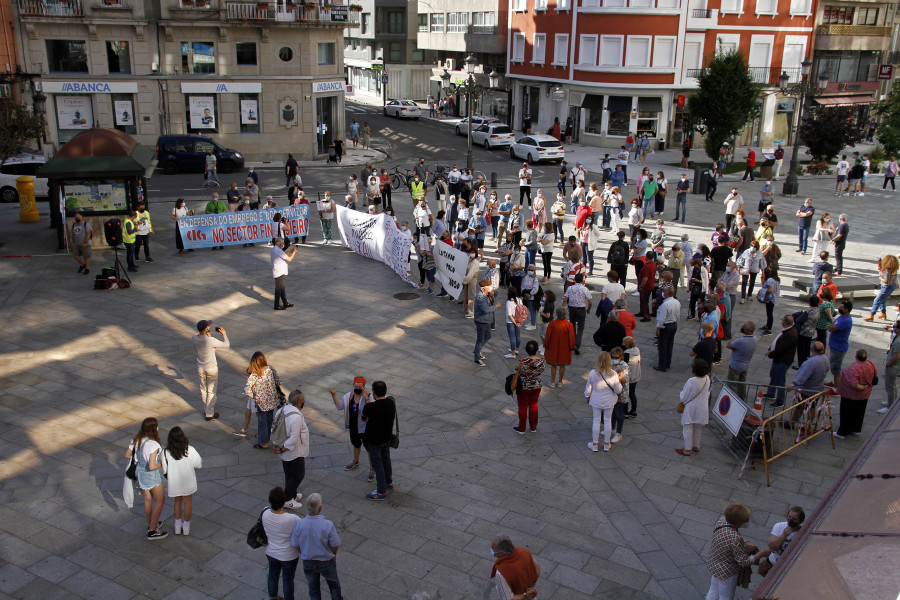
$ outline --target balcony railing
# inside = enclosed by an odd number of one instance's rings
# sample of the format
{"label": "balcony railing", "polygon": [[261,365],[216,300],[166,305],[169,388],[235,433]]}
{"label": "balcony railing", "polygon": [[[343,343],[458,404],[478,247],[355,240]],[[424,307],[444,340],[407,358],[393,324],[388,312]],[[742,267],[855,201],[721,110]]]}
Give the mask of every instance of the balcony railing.
{"label": "balcony railing", "polygon": [[820,25],[817,30],[818,35],[866,36],[890,37],[892,34],[892,27],[868,25]]}
{"label": "balcony railing", "polygon": [[348,21],[339,20],[337,11],[333,14],[331,9],[318,6],[309,9],[303,3],[292,6],[280,3],[248,2],[226,2],[226,18],[230,20],[256,21],[297,22],[320,24],[329,24],[342,25],[359,24],[360,19],[358,11],[348,11]]}
{"label": "balcony railing", "polygon": [[212,0],[176,0],[175,3],[174,8],[187,9],[205,10],[207,11],[211,9],[212,5]]}
{"label": "balcony railing", "polygon": [[691,14],[691,18],[698,19],[708,19],[712,18],[712,9],[692,9]]}
{"label": "balcony railing", "polygon": [[82,0],[72,0],[68,1],[60,0],[19,0],[18,7],[21,16],[44,16],[55,17],[59,16],[68,17],[84,17]]}
{"label": "balcony railing", "polygon": [[706,69],[684,69],[684,78],[699,78],[703,73]]}
{"label": "balcony railing", "polygon": [[418,27],[418,32],[424,33],[428,33],[429,31],[429,25],[427,24],[419,24]]}
{"label": "balcony railing", "polygon": [[[801,78],[801,68],[790,68],[748,67],[748,71],[755,82],[763,84],[767,86],[776,86],[780,85],[780,78],[782,73],[787,73],[789,77],[788,83],[798,83]],[[684,69],[684,78],[699,78],[707,69]]]}

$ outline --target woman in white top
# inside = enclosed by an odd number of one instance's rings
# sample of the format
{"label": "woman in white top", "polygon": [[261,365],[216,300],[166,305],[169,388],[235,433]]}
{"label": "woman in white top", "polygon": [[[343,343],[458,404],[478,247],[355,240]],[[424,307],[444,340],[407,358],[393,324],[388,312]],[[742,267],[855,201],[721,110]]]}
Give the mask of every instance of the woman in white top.
{"label": "woman in white top", "polygon": [[539,189],[534,200],[532,220],[535,226],[535,231],[543,231],[544,225],[547,221],[546,208],[546,200],[541,189]]}
{"label": "woman in white top", "polygon": [[643,212],[641,209],[641,201],[638,197],[631,200],[631,208],[628,214],[628,220],[630,231],[630,237],[633,245],[635,241],[640,226],[643,222]]}
{"label": "woman in white top", "polygon": [[[181,254],[184,250],[183,240],[178,223],[178,218],[187,216],[194,213],[186,208],[185,201],[182,197],[176,200],[176,205],[172,210],[171,219],[176,222],[175,236],[176,240],[176,246]],[[193,250],[189,250],[191,253]]]}
{"label": "woman in white top", "polygon": [[816,221],[816,231],[813,236],[814,244],[812,255],[808,262],[813,263],[818,262],[820,250],[827,248],[835,232],[835,228],[831,221],[830,214],[826,212]]}
{"label": "woman in white top", "polygon": [[703,359],[695,359],[692,364],[692,371],[693,377],[686,382],[680,394],[680,401],[686,405],[681,415],[681,422],[683,433],[684,448],[679,448],[674,451],[684,456],[690,456],[692,452],[700,452],[701,426],[708,424],[709,416],[709,398],[711,383],[709,376],[710,366]]}
{"label": "woman in white top", "polygon": [[376,213],[378,207],[381,203],[380,193],[380,178],[374,174],[368,177],[367,186],[367,199],[369,204],[376,206]]}
{"label": "woman in white top", "polygon": [[151,417],[143,420],[140,430],[130,444],[125,456],[130,461],[133,456],[136,463],[136,473],[138,486],[143,491],[145,515],[147,520],[148,530],[146,536],[149,541],[166,538],[169,533],[162,531],[159,519],[164,505],[164,492],[162,484],[161,465],[161,449],[157,419]]}
{"label": "woman in white top", "polygon": [[524,318],[520,321],[516,319],[515,314],[517,306],[523,305],[518,290],[512,284],[508,288],[508,299],[505,306],[506,314],[506,325],[510,343],[510,352],[503,357],[508,358],[516,358],[521,344],[521,328],[524,324]]}
{"label": "woman in white top", "polygon": [[280,575],[282,580],[283,599],[294,599],[294,580],[300,554],[297,548],[290,545],[294,526],[301,519],[296,515],[284,512],[284,507],[288,497],[282,487],[274,487],[269,494],[270,508],[265,509],[261,515],[261,519],[268,541],[266,548],[266,555],[269,567],[267,581],[268,594],[270,599],[278,598],[278,580]]}
{"label": "woman in white top", "polygon": [[620,188],[616,186],[612,188],[608,197],[610,208],[610,229],[613,234],[617,234],[620,229],[619,224],[622,214],[623,199]]}
{"label": "woman in white top", "polygon": [[181,428],[177,426],[170,429],[168,435],[167,446],[164,452],[163,467],[163,473],[167,475],[168,489],[168,497],[174,498],[175,534],[190,535],[190,521],[192,514],[192,496],[197,490],[197,482],[195,470],[202,467],[202,460],[198,452],[189,445],[188,439]]}
{"label": "woman in white top", "polygon": [[607,352],[601,351],[598,358],[595,369],[591,370],[584,392],[587,403],[593,408],[592,440],[587,445],[594,452],[598,452],[601,418],[603,421],[604,451],[609,453],[611,446],[611,434],[612,412],[618,400],[618,394],[624,389],[621,381],[625,376],[625,370],[618,374],[612,368],[611,355]]}

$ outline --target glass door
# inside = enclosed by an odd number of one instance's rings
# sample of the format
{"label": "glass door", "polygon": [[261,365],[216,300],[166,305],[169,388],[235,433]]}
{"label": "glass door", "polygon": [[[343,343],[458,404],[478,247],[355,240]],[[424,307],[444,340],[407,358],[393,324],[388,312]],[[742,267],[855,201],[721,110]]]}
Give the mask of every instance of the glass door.
{"label": "glass door", "polygon": [[333,96],[317,97],[316,100],[317,140],[318,154],[326,154],[328,148],[333,141],[337,125],[335,121],[336,115],[335,104],[337,99]]}

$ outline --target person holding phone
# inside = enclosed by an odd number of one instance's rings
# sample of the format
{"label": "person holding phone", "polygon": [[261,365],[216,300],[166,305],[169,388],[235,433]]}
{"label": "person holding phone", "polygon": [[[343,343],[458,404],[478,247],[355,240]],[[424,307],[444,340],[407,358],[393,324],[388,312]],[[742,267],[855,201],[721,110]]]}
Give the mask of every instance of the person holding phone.
{"label": "person holding phone", "polygon": [[197,363],[200,382],[201,395],[204,407],[206,420],[210,421],[219,417],[219,413],[215,411],[218,376],[218,371],[216,355],[216,348],[227,348],[231,346],[224,328],[217,327],[216,331],[222,335],[222,340],[212,337],[210,332],[212,321],[202,320],[197,323],[198,334],[192,337]]}

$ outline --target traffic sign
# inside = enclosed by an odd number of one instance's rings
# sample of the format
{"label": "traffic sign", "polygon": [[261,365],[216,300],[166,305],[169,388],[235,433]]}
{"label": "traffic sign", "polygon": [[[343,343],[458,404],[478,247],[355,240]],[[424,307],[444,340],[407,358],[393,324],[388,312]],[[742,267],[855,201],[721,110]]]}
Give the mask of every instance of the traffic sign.
{"label": "traffic sign", "polygon": [[381,83],[383,84],[387,84],[389,79],[387,74],[383,74],[381,78]]}

